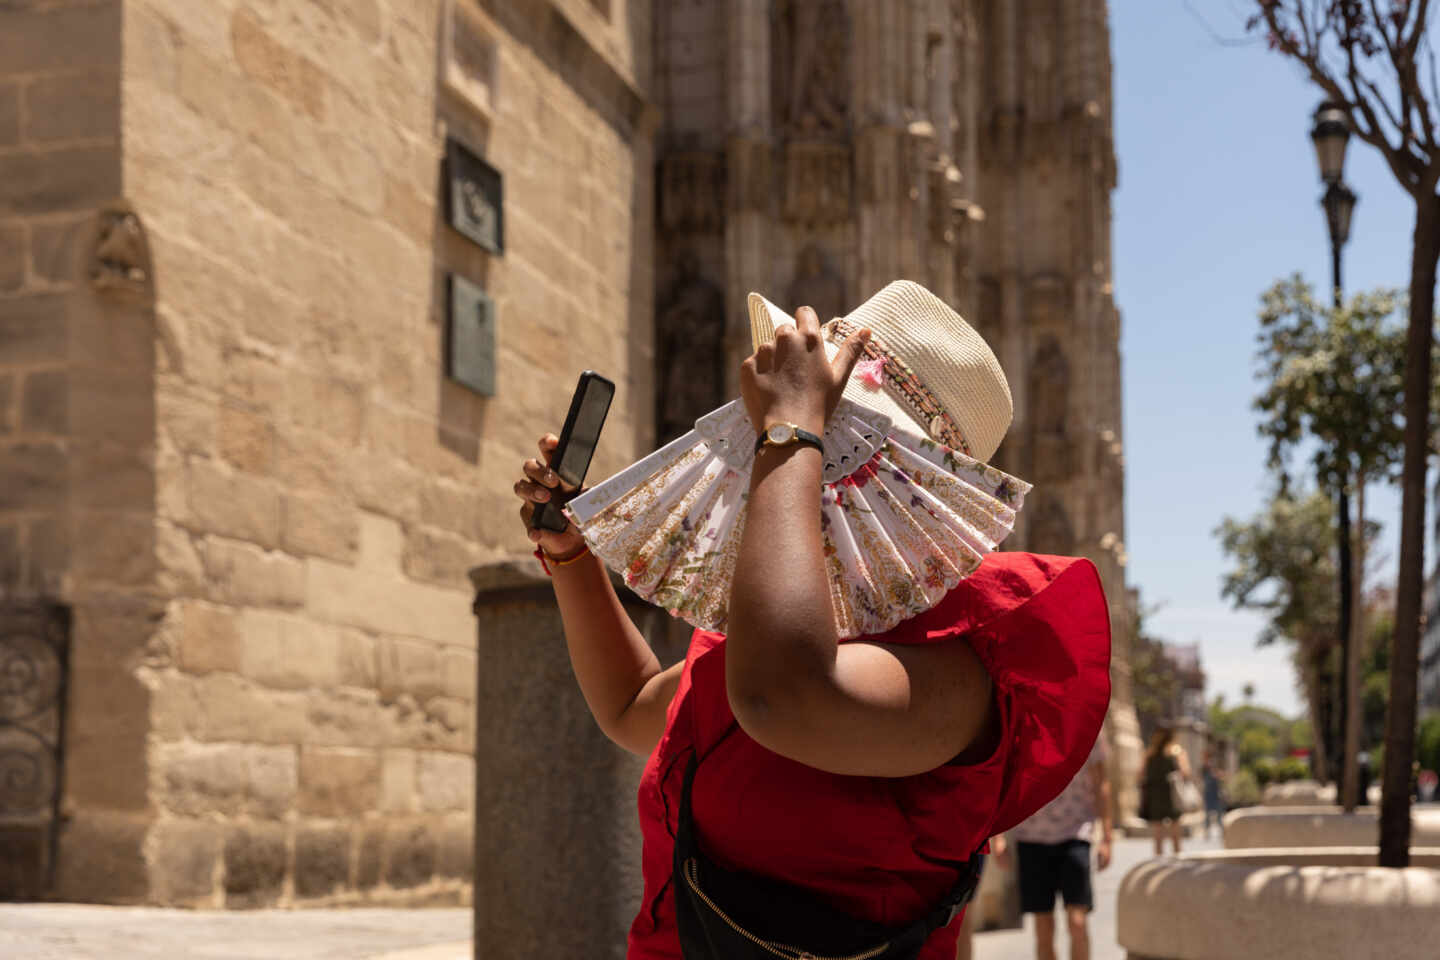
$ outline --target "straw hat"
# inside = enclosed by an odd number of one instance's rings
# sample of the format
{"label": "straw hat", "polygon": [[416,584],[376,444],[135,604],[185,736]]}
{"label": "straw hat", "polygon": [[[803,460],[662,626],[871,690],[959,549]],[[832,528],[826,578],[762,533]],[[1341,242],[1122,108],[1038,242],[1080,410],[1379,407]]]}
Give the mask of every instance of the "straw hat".
{"label": "straw hat", "polygon": [[[876,410],[978,460],[988,461],[1000,444],[1013,418],[1012,396],[998,360],[981,336],[942,300],[912,280],[893,281],[844,318],[837,318],[824,325],[827,353],[832,358],[840,345],[853,331],[869,326],[873,335],[843,394],[846,399]],[[748,300],[754,346],[773,342],[776,328],[796,321],[764,297],[752,291]]]}

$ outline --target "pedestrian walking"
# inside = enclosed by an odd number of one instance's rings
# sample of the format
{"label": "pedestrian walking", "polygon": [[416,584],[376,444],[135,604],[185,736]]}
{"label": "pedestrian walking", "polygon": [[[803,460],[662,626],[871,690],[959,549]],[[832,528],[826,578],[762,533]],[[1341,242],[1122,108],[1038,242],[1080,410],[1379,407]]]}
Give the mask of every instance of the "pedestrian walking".
{"label": "pedestrian walking", "polygon": [[[1103,870],[1109,866],[1113,845],[1113,818],[1104,737],[1097,738],[1086,763],[1060,795],[1013,830],[1019,874],[1022,912],[1034,915],[1037,960],[1056,960],[1056,926],[1054,908],[1057,895],[1063,900],[1070,960],[1090,960],[1088,916],[1094,907],[1091,877],[1092,842],[1096,869]],[[1094,832],[1099,821],[1098,842]]]}
{"label": "pedestrian walking", "polygon": [[[744,407],[759,437],[783,437],[755,453],[723,633],[697,629],[684,661],[664,670],[616,596],[609,574],[577,528],[529,531],[552,578],[575,676],[596,721],[613,741],[648,758],[639,789],[644,894],[629,935],[628,960],[739,960],[783,955],[864,956],[873,960],[951,960],[986,838],[1018,823],[1056,796],[1083,765],[1103,721],[1110,693],[1108,608],[1095,567],[1086,559],[990,552],[929,609],[874,635],[839,641],[831,581],[821,528],[822,494],[899,513],[925,510],[931,473],[910,475],[904,501],[885,491],[883,477],[859,473],[842,488],[823,484],[821,451],[803,437],[822,433],[840,398],[881,409],[961,468],[1004,485],[1003,475],[986,466],[1011,419],[1010,393],[992,351],[960,317],[918,284],[894,283],[847,319],[821,326],[813,310],[802,308],[745,362],[739,374]],[[558,440],[547,434],[515,486],[524,520],[559,489],[551,461]],[[896,596],[910,596],[942,571],[886,583]],[[871,365],[850,380],[862,353]]]}
{"label": "pedestrian walking", "polygon": [[1223,839],[1223,818],[1225,810],[1222,779],[1212,751],[1207,749],[1202,767],[1203,796],[1205,813],[1205,837],[1209,839],[1211,832],[1211,824],[1213,819]]}
{"label": "pedestrian walking", "polygon": [[1163,855],[1164,839],[1170,838],[1174,854],[1181,852],[1182,827],[1181,820],[1182,810],[1178,796],[1181,781],[1188,781],[1191,776],[1188,760],[1179,744],[1175,742],[1172,728],[1161,727],[1153,734],[1144,759],[1140,784],[1141,796],[1141,815],[1153,829],[1155,856]]}

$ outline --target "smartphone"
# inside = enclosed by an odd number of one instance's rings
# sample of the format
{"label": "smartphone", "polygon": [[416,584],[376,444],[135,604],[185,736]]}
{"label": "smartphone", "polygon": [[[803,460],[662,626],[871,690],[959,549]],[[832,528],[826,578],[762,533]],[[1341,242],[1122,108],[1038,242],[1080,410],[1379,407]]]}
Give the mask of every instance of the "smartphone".
{"label": "smartphone", "polygon": [[531,519],[531,528],[562,532],[569,522],[561,511],[562,504],[579,492],[598,443],[599,436],[615,392],[614,382],[596,372],[587,370],[580,376],[557,447],[551,457],[551,467],[560,478],[559,488],[552,490],[551,500],[536,504]]}

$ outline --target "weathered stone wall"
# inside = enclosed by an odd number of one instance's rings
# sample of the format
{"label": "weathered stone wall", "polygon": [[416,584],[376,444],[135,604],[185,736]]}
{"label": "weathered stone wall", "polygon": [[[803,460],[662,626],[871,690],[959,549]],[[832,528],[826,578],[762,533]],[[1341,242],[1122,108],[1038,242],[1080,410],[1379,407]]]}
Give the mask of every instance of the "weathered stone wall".
{"label": "weathered stone wall", "polygon": [[[510,486],[540,431],[559,429],[577,372],[593,366],[621,386],[594,469],[598,475],[625,464],[653,441],[650,3],[633,0],[128,0],[8,4],[0,13],[0,333],[0,569],[6,590],[55,597],[75,607],[60,889],[63,898],[240,907],[307,902],[467,900],[471,886],[476,652],[468,569],[528,555]],[[454,132],[505,176],[505,251],[489,255],[446,226],[440,204],[445,134]],[[496,395],[482,398],[444,377],[446,271],[466,276],[494,297],[498,318]],[[454,20],[484,52],[474,84],[447,83]],[[115,283],[90,279],[112,232],[124,255]]]}

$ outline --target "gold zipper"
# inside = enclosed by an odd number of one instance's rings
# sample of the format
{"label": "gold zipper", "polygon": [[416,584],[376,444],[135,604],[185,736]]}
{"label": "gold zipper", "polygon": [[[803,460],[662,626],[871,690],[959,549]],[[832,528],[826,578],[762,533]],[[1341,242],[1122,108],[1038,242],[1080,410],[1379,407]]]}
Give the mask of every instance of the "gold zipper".
{"label": "gold zipper", "polygon": [[869,960],[887,950],[890,944],[887,942],[865,952],[844,957],[824,957],[782,944],[762,940],[736,923],[708,897],[698,884],[698,870],[696,858],[689,858],[685,864],[685,876],[687,883],[696,895],[700,897],[711,910],[736,932],[764,950],[776,956],[794,960]]}

